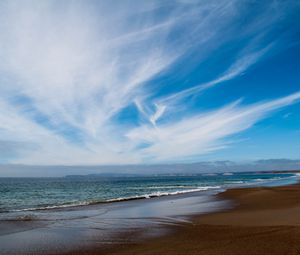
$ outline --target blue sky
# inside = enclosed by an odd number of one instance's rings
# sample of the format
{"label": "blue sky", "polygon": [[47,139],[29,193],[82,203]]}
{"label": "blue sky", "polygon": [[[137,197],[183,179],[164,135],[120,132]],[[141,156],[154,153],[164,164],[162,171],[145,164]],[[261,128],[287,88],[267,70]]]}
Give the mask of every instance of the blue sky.
{"label": "blue sky", "polygon": [[265,158],[282,158],[299,159],[300,138],[300,1],[257,1],[223,0],[195,1],[190,0],[164,1],[125,1],[0,1],[0,163],[8,164],[67,165],[135,164],[191,162],[210,160],[232,160],[241,161]]}

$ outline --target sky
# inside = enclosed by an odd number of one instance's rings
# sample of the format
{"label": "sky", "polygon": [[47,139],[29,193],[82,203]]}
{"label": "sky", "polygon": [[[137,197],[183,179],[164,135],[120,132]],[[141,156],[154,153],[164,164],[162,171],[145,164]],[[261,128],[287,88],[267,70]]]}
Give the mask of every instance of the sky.
{"label": "sky", "polygon": [[96,165],[92,166],[80,165],[43,165],[30,165],[2,164],[0,167],[0,177],[21,177],[32,178],[41,177],[43,178],[48,177],[52,178],[55,177],[78,176],[97,175],[100,177],[119,177],[165,175],[187,175],[219,173],[247,172],[276,171],[291,171],[295,170],[299,173],[300,165],[300,160],[282,159],[265,159],[263,160],[257,160],[237,162],[225,160],[226,161],[205,161],[190,163],[151,164],[109,165]]}
{"label": "sky", "polygon": [[2,0],[0,7],[0,164],[51,165],[109,165],[185,163],[222,160],[247,161],[263,159],[300,159],[300,2],[296,0],[279,1],[231,0],[206,0],[140,1],[136,0],[104,1],[38,1],[26,1]]}

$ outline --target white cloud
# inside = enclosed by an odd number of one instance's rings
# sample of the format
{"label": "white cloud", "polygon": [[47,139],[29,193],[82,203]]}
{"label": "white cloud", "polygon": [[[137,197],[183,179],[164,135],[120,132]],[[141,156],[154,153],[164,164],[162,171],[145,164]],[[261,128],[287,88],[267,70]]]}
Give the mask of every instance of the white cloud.
{"label": "white cloud", "polygon": [[244,49],[243,54],[239,54],[236,59],[236,60],[226,71],[216,78],[208,82],[199,84],[197,85],[166,97],[164,97],[158,100],[158,104],[161,104],[165,106],[165,108],[169,107],[173,107],[181,100],[191,95],[197,94],[210,88],[222,83],[235,78],[241,75],[248,69],[257,62],[271,49],[273,44],[270,44],[262,49],[249,53],[247,49],[253,45],[248,46]]}
{"label": "white cloud", "polygon": [[[158,122],[174,110],[171,105],[182,105],[180,100],[188,95],[193,94],[236,77],[260,60],[272,48],[269,43],[260,49],[256,47],[261,40],[254,41],[241,50],[234,61],[225,72],[206,84],[201,84],[166,97],[152,98],[156,91],[153,85],[144,86],[158,75],[168,71],[183,57],[197,49],[197,63],[201,63],[220,46],[235,40],[239,35],[233,33],[228,27],[233,27],[242,11],[238,0],[197,2],[178,1],[176,5],[165,2],[153,1],[120,1],[114,7],[107,2],[74,1],[61,3],[54,1],[0,1],[0,141],[11,141],[30,149],[21,151],[11,162],[34,164],[84,164],[135,163],[147,160],[168,160],[174,158],[206,153],[227,146],[220,141],[225,137],[250,127],[263,116],[258,114],[269,112],[267,103],[258,105],[265,108],[247,115],[247,111],[255,109],[235,105],[221,109],[215,112],[191,116],[178,121],[174,120],[163,125]],[[131,104],[135,104],[141,115],[137,127],[127,127],[113,118]],[[69,141],[62,130],[71,134],[75,130],[80,134],[82,141],[78,144]],[[264,27],[276,18],[270,17],[256,26]],[[250,28],[242,32],[244,37],[253,32]],[[137,150],[144,142],[150,145],[146,148]],[[47,121],[37,120],[36,116],[42,116]],[[286,105],[287,98],[283,98],[282,106]],[[253,118],[247,122],[244,116]],[[212,135],[207,129],[214,130]],[[281,101],[270,101],[270,104]],[[227,122],[232,124],[223,127]]]}
{"label": "white cloud", "polygon": [[224,148],[231,141],[226,139],[231,135],[236,134],[250,128],[260,120],[264,118],[273,111],[299,101],[300,97],[300,92],[278,99],[252,105],[248,106],[241,106],[237,103],[232,104],[212,112],[204,113],[185,118],[175,123],[169,123],[164,125],[152,127],[144,125],[131,131],[126,135],[137,144],[145,143],[150,146],[140,150],[141,155],[147,160],[164,161],[175,160],[181,158],[187,158],[192,156],[201,155]]}

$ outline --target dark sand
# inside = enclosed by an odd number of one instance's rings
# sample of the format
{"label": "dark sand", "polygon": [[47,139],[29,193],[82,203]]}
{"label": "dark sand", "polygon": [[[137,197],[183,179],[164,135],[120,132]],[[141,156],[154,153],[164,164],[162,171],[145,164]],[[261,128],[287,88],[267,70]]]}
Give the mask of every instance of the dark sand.
{"label": "dark sand", "polygon": [[187,255],[191,254],[220,255],[248,255],[246,254],[282,255],[287,254],[292,255],[296,255],[300,254],[300,184],[285,187],[251,188],[231,189],[219,195],[220,199],[228,199],[233,200],[236,204],[235,208],[227,211],[194,217],[192,224],[184,224],[173,229],[172,233],[166,236],[142,241],[135,243],[118,245],[111,249],[102,250],[96,249],[92,249],[84,251],[78,251],[77,254],[135,255],[182,254]]}

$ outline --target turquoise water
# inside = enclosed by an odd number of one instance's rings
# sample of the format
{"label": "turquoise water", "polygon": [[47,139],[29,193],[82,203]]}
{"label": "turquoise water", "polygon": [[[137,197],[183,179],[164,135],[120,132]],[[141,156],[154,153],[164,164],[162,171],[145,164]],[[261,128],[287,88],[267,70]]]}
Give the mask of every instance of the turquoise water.
{"label": "turquoise water", "polygon": [[106,178],[94,176],[66,178],[0,178],[0,213],[42,210],[100,203],[141,198],[146,198],[170,195],[200,191],[220,191],[231,187],[255,185],[280,185],[292,183],[297,181],[297,175],[288,173],[284,174],[280,174],[235,173],[233,174],[230,173],[226,174],[207,174],[188,176],[157,176],[110,178]]}

